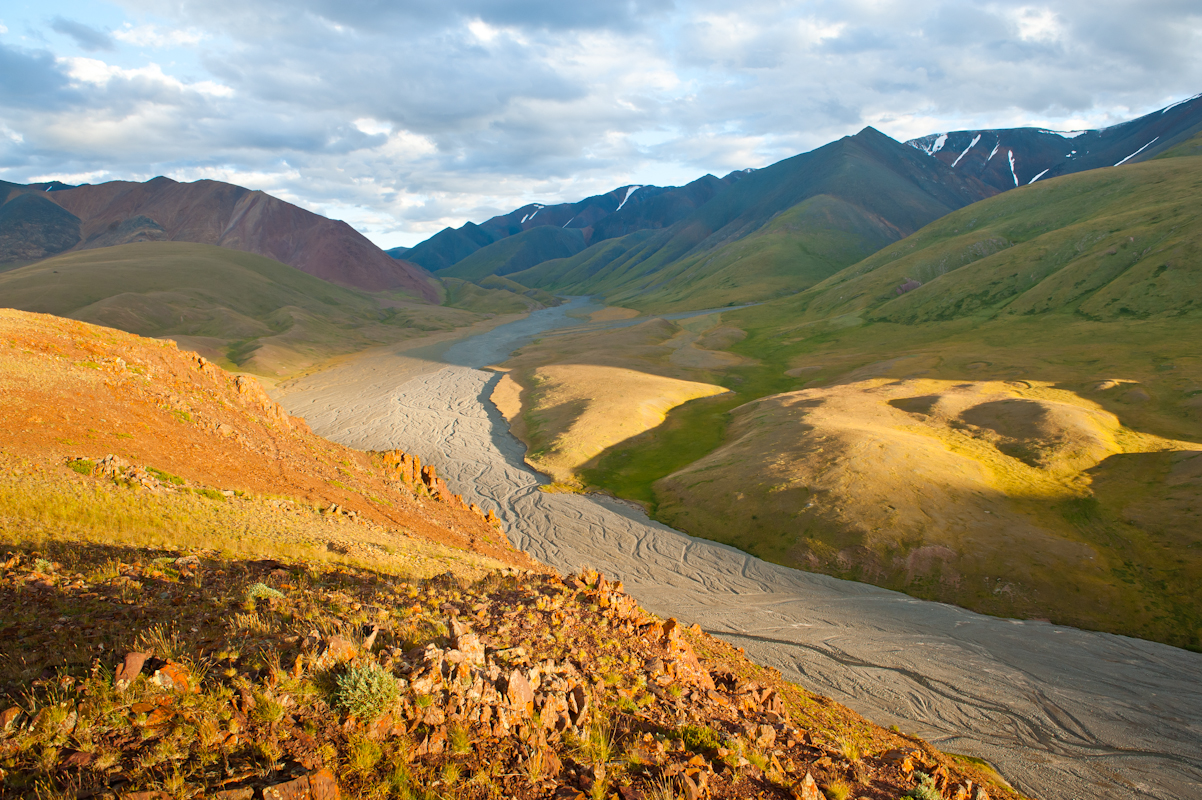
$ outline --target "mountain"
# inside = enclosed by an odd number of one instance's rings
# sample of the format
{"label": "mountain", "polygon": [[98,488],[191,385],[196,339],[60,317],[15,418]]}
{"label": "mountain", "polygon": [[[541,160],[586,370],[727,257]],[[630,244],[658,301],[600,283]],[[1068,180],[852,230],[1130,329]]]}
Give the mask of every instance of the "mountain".
{"label": "mountain", "polygon": [[728,305],[759,300],[804,289],[949,212],[997,192],[971,176],[965,176],[869,127],[860,133],[750,173],[671,226],[658,231],[642,231],[595,244],[575,256],[509,275],[520,283],[569,294],[603,294],[611,303],[659,310]]}
{"label": "mountain", "polygon": [[[467,311],[376,295],[330,283],[277,261],[244,251],[187,242],[150,241],[73,251],[0,273],[0,304],[13,308],[71,318],[151,337],[169,336],[223,364],[274,377],[307,367],[333,356],[435,330],[469,324],[479,318]],[[524,298],[524,304],[513,301],[507,311],[525,310],[538,302]],[[479,294],[516,298],[513,293],[479,290]],[[25,195],[35,202],[47,202],[38,195]],[[480,297],[477,302],[496,302],[496,298]]]}
{"label": "mountain", "polygon": [[331,220],[263,193],[220,182],[205,180],[184,184],[160,176],[143,184],[120,181],[72,187],[57,185],[0,185],[0,262],[26,261],[74,249],[79,250],[143,241],[177,241],[210,244],[263,255],[330,282],[369,291],[400,291],[429,303],[438,303],[438,288],[426,271],[409,261],[393,259],[344,222]]}
{"label": "mountain", "polygon": [[963,174],[972,176],[997,189],[1005,190],[1062,175],[1151,159],[1202,131],[1202,94],[1139,118],[1103,129],[1061,132],[1032,128],[989,130],[971,130],[932,134],[906,142]]}
{"label": "mountain", "polygon": [[[720,179],[709,174],[683,187],[626,186],[576,202],[553,205],[529,204],[506,214],[494,217],[478,225],[470,222],[457,229],[447,228],[408,251],[404,257],[434,272],[440,272],[448,269],[479,250],[500,244],[503,240],[546,227],[579,232],[581,241],[588,244],[639,230],[667,227],[710,200],[720,191],[743,176],[744,172],[734,172]],[[489,254],[482,256],[483,261],[506,262],[505,257]],[[546,241],[544,232],[538,241]]]}
{"label": "mountain", "polygon": [[921,739],[879,726],[750,662],[740,650],[700,630],[644,612],[622,587],[591,570],[561,577],[510,546],[494,516],[464,502],[414,453],[357,451],[322,439],[268,398],[255,380],[233,376],[168,343],[44,315],[0,309],[0,432],[0,507],[6,534],[0,590],[4,637],[0,643],[0,699],[5,795],[258,798],[425,797],[456,797],[661,796],[684,794],[731,800],[798,788],[798,797],[852,796],[853,788],[898,797],[917,784],[932,793],[1020,800],[982,761],[940,753]]}

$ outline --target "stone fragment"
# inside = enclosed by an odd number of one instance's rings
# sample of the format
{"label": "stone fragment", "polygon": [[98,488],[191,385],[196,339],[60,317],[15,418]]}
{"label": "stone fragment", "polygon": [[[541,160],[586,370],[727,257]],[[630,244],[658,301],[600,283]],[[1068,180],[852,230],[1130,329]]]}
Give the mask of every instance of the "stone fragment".
{"label": "stone fragment", "polygon": [[171,662],[167,662],[151,676],[150,681],[164,689],[184,693],[199,693],[199,687],[187,671],[181,665]]}
{"label": "stone fragment", "polygon": [[20,708],[16,707],[10,707],[0,713],[0,733],[7,733],[13,726],[22,713]]}
{"label": "stone fragment", "polygon": [[215,800],[251,800],[254,796],[254,788],[249,786],[223,790],[216,792],[213,796]]}
{"label": "stone fragment", "polygon": [[114,684],[119,690],[127,687],[140,673],[146,660],[153,654],[138,652],[131,652],[126,655],[122,665],[116,670]]}
{"label": "stone fragment", "polygon": [[590,700],[588,694],[582,685],[575,685],[568,693],[566,699],[567,708],[571,721],[573,725],[579,727],[584,721],[590,705]]}
{"label": "stone fragment", "polygon": [[308,776],[303,776],[294,780],[266,787],[262,791],[263,800],[310,800],[311,796]]}
{"label": "stone fragment", "polygon": [[983,787],[978,786],[974,795],[973,800],[989,800],[989,796]]}
{"label": "stone fragment", "polygon": [[330,769],[322,769],[309,775],[310,792],[312,800],[340,800],[340,791],[335,776]]}
{"label": "stone fragment", "polygon": [[358,650],[351,641],[341,636],[333,636],[327,638],[324,643],[324,648],[319,658],[319,663],[323,666],[334,664],[342,664],[358,656]]}
{"label": "stone fragment", "polygon": [[811,773],[808,770],[802,781],[793,787],[792,792],[796,800],[825,800],[816,783]]}
{"label": "stone fragment", "polygon": [[887,752],[882,755],[882,759],[887,763],[897,767],[906,776],[910,775],[914,769],[914,765],[913,761],[914,753],[905,751],[899,749],[895,749]]}
{"label": "stone fragment", "polygon": [[510,674],[506,682],[505,695],[512,708],[522,716],[529,717],[533,714],[533,691],[527,678],[519,671],[515,669]]}

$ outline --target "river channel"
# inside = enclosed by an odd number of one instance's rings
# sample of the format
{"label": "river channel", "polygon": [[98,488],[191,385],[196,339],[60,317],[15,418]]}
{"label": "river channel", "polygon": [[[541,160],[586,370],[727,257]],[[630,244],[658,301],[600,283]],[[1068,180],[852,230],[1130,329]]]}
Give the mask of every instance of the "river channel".
{"label": "river channel", "polygon": [[548,481],[523,463],[524,449],[488,398],[498,375],[477,368],[499,363],[533,337],[580,322],[567,314],[587,302],[579,299],[448,346],[381,349],[283,386],[275,393],[292,414],[303,416],[317,433],[355,448],[407,450],[436,465],[454,491],[483,507],[496,509],[514,546],[565,573],[587,565],[625,582],[628,591],[648,610],[692,623],[743,648],[756,662],[777,668],[789,679],[847,705],[877,723],[922,736],[941,749],[987,759],[1021,792],[1048,800],[1088,800],[1092,798],[1202,798],[1202,655],[1142,640],[1034,622],[990,617],[874,587],[769,564],[735,549],[687,535],[648,519],[637,507],[602,496],[544,493],[538,488]]}

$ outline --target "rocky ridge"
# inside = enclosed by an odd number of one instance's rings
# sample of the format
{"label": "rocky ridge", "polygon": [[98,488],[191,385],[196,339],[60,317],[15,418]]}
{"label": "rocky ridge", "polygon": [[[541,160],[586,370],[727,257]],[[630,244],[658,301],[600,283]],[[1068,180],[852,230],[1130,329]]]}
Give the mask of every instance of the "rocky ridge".
{"label": "rocky ridge", "polygon": [[565,578],[504,569],[470,585],[446,575],[419,582],[397,580],[364,570],[331,570],[267,560],[231,563],[207,554],[135,553],[101,549],[55,553],[9,552],[0,586],[7,613],[5,636],[22,642],[28,658],[0,667],[6,700],[0,703],[0,797],[57,790],[72,796],[154,800],[202,796],[230,800],[322,800],[347,796],[439,797],[688,798],[940,797],[978,800],[1011,794],[981,771],[914,740],[870,725],[842,707],[790,685],[699,630],[648,615],[618,585],[591,571]]}

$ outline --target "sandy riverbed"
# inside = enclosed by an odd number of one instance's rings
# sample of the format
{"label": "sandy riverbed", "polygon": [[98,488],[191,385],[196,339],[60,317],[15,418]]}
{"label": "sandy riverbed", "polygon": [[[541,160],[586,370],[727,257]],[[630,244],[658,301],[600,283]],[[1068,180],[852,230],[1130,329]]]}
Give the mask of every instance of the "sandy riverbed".
{"label": "sandy riverbed", "polygon": [[511,436],[488,398],[497,375],[472,368],[501,362],[512,349],[540,331],[575,322],[565,315],[580,304],[537,312],[526,319],[456,343],[445,337],[370,352],[278,388],[275,395],[293,413],[305,417],[316,432],[345,444],[366,449],[402,448],[436,464],[454,490],[482,506],[496,508],[515,545],[564,572],[590,565],[625,581],[629,591],[649,610],[694,622],[744,648],[755,661],[777,667],[788,677],[848,705],[878,723],[921,735],[943,749],[988,759],[1019,789],[1039,798],[1202,798],[1202,655],[1139,640],[1038,623],[994,618],[872,587],[768,564],[737,550],[681,534],[610,498],[539,492],[543,479],[523,464],[524,446]]}

